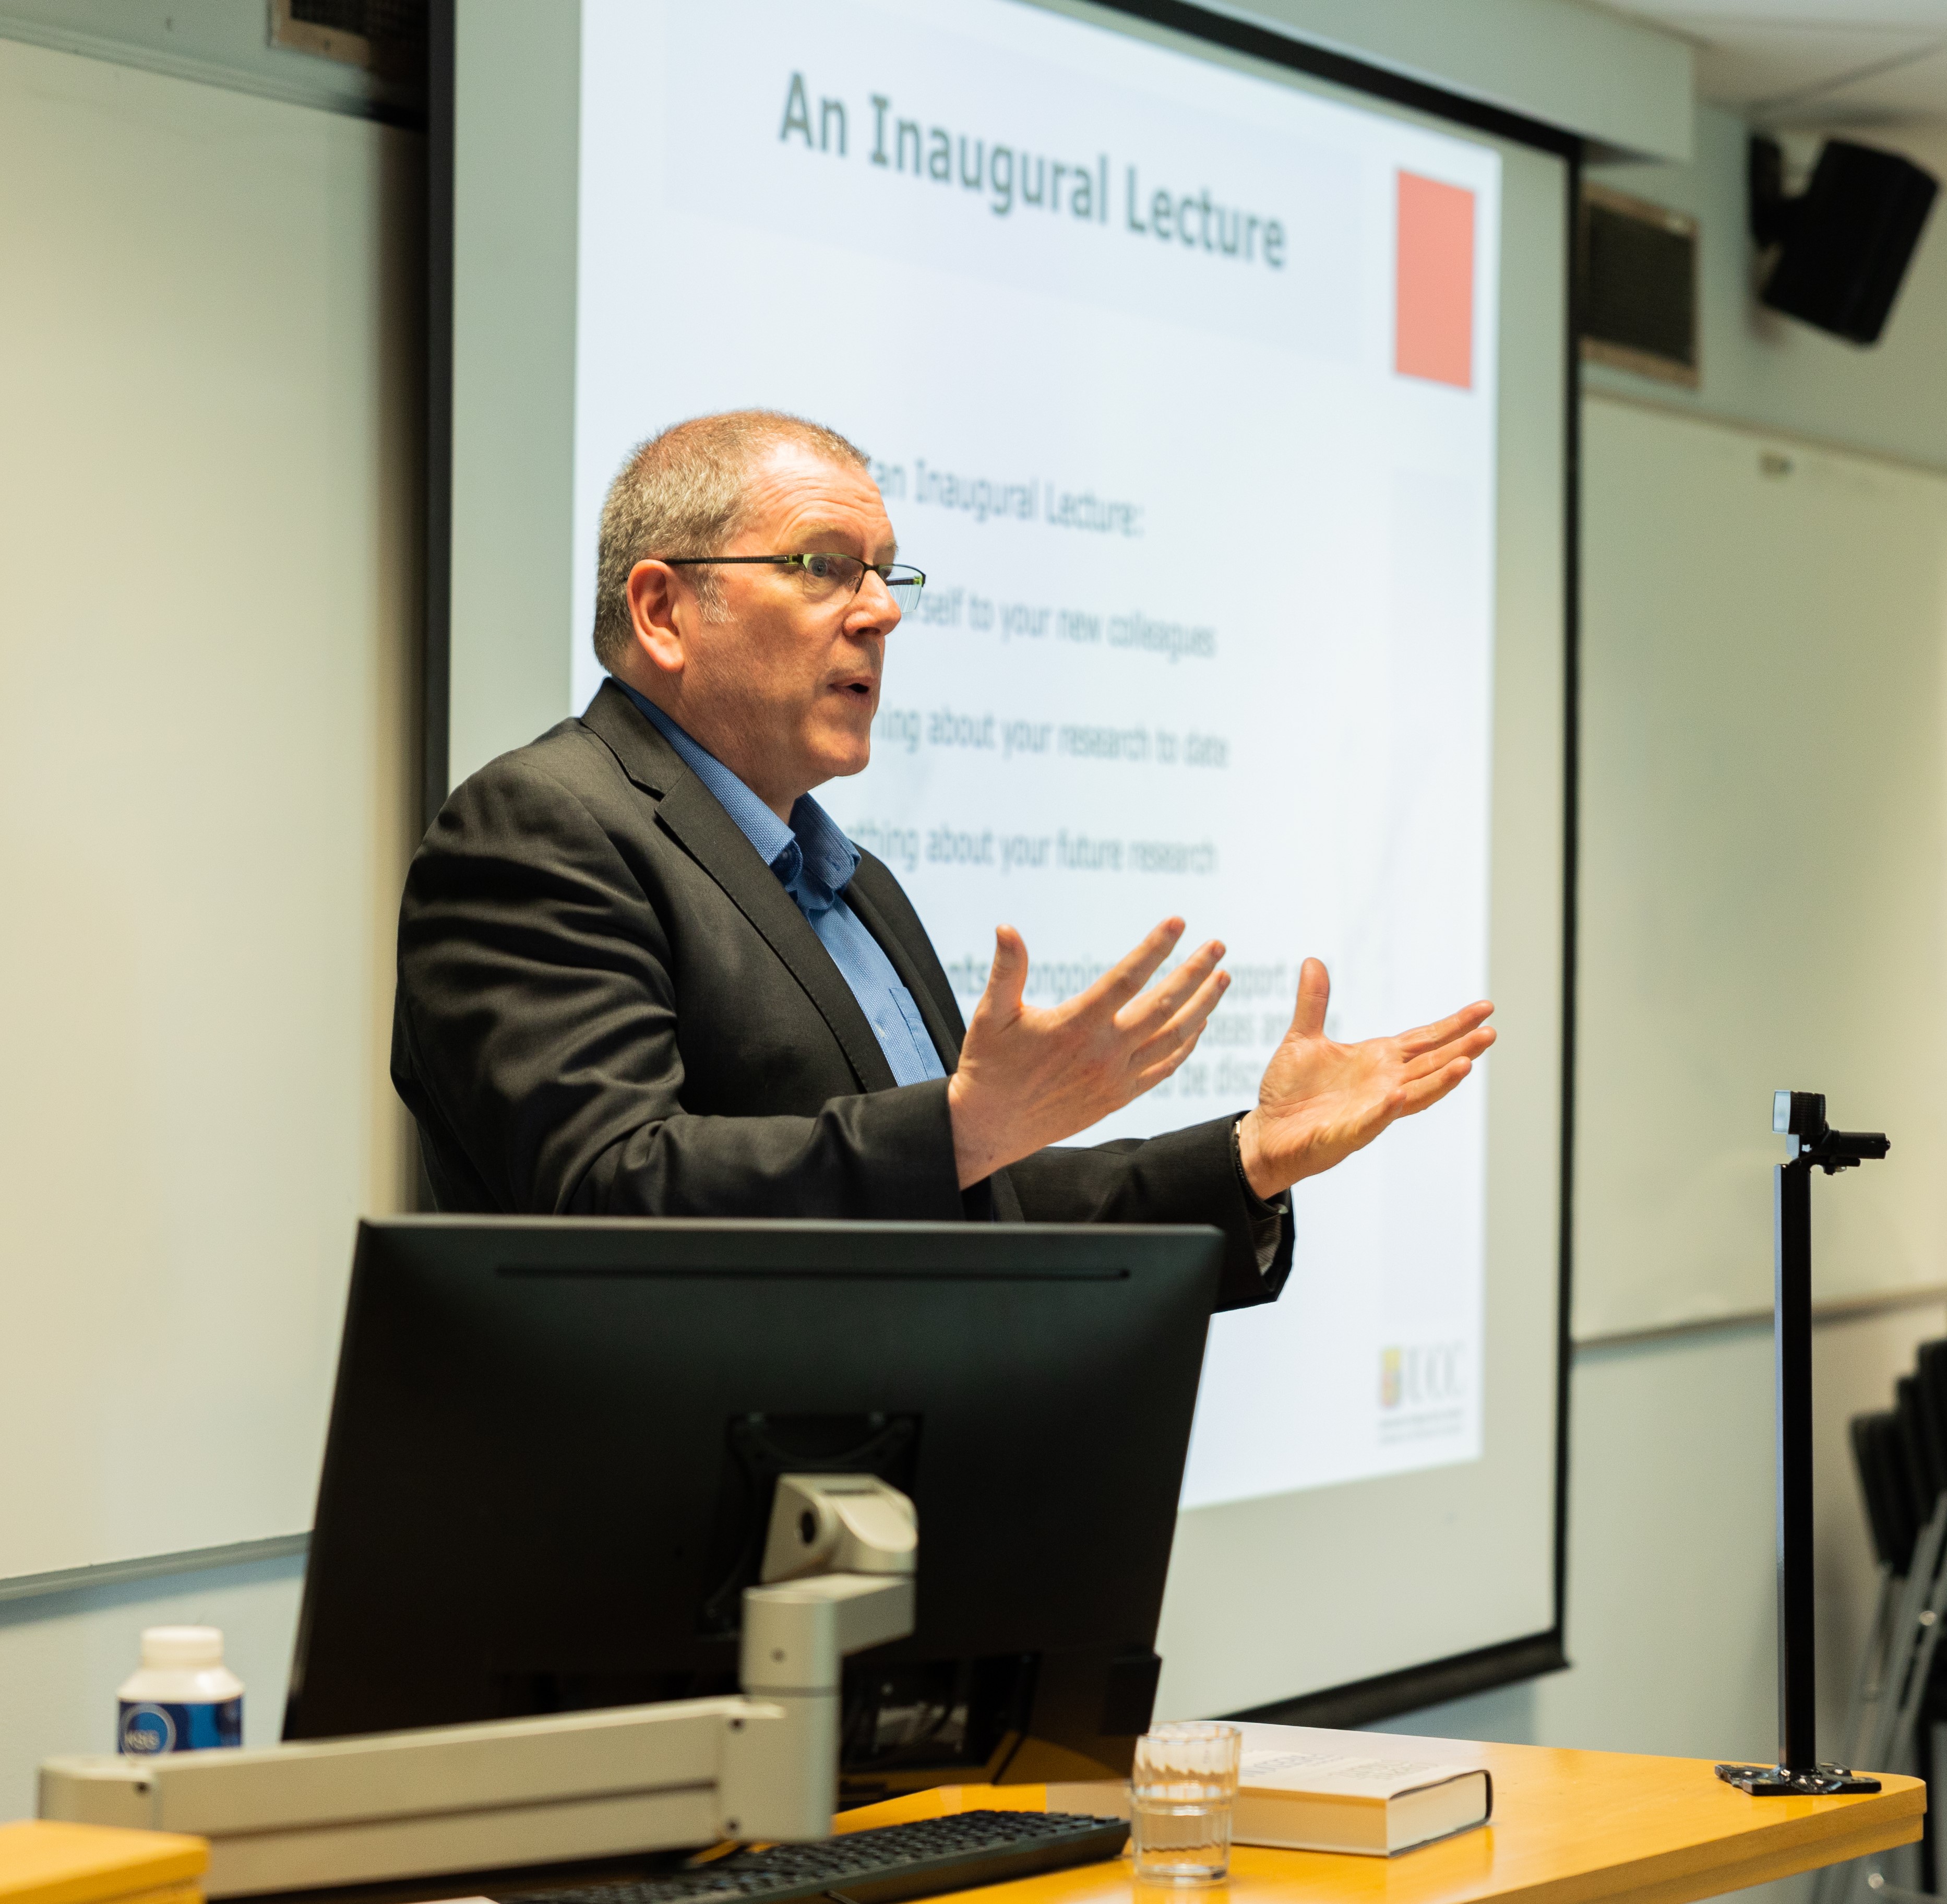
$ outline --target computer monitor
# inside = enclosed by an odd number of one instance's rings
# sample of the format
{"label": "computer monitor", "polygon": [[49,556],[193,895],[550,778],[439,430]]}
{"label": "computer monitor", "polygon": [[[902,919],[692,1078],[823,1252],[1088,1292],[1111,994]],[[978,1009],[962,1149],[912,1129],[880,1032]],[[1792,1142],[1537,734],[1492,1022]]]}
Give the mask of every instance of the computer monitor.
{"label": "computer monitor", "polygon": [[1150,1718],[1159,1664],[1153,1650],[1221,1243],[1205,1228],[422,1218],[361,1224],[285,1723],[286,1738],[308,1739],[734,1691],[741,1591],[756,1580],[776,1475],[790,1471],[876,1472],[912,1497],[920,1521],[915,1632],[848,1661],[843,1701],[842,1782],[853,1800],[947,1782],[1021,1782],[1122,1776]]}

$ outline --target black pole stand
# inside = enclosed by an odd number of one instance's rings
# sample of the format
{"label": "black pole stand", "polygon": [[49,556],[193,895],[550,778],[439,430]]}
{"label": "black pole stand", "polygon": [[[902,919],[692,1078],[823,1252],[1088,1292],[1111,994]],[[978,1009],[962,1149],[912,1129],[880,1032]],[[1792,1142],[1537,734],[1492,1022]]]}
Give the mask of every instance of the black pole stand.
{"label": "black pole stand", "polygon": [[1778,1563],[1779,1763],[1772,1766],[1719,1764],[1716,1776],[1754,1797],[1877,1792],[1880,1782],[1818,1760],[1816,1754],[1812,1512],[1810,1187],[1815,1168],[1829,1174],[1887,1156],[1890,1144],[1884,1135],[1835,1132],[1826,1125],[1823,1094],[1781,1091],[1775,1094],[1773,1130],[1793,1138],[1792,1159],[1775,1169],[1775,1323]]}

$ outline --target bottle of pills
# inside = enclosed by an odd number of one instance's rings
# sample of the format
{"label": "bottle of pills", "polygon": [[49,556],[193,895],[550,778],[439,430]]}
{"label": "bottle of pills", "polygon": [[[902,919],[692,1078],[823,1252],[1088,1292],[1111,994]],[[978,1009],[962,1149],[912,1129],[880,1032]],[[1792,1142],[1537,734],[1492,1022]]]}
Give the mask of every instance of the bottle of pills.
{"label": "bottle of pills", "polygon": [[118,1748],[124,1754],[143,1755],[241,1745],[243,1684],[223,1664],[223,1633],[212,1627],[166,1626],[147,1628],[141,1634],[141,1667],[119,1688]]}

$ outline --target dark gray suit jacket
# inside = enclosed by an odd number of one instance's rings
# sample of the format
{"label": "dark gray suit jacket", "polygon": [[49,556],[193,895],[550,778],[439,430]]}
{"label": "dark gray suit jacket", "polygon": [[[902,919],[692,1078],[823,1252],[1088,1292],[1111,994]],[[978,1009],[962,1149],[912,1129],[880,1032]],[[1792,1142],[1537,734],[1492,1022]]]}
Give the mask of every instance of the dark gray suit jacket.
{"label": "dark gray suit jacket", "polygon": [[[1219,1302],[1227,1308],[1274,1299],[1290,1264],[1289,1218],[1268,1271],[1257,1267],[1264,1212],[1236,1171],[1229,1117],[1145,1141],[1042,1150],[964,1194],[958,1190],[944,1081],[899,1088],[850,987],[788,894],[719,803],[614,683],[605,683],[587,712],[478,772],[451,795],[412,861],[401,908],[392,1075],[418,1123],[427,1170],[441,1209],[476,1212],[1213,1223],[1229,1240]],[[846,897],[908,986],[949,1073],[964,1030],[951,987],[915,912],[890,871],[865,854]]]}

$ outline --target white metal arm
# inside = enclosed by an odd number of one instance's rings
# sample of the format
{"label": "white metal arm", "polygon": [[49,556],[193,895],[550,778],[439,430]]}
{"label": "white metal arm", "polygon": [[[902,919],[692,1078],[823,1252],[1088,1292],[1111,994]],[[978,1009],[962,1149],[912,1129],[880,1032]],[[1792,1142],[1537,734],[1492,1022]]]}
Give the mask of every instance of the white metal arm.
{"label": "white metal arm", "polygon": [[[558,1862],[707,1844],[721,1837],[798,1841],[828,1836],[837,1792],[840,1683],[844,1655],[907,1635],[913,1626],[915,1515],[907,1497],[872,1476],[788,1475],[779,1480],[762,1584],[744,1593],[740,1695],[313,1742],[137,1757],[53,1758],[41,1767],[39,1813],[48,1818],[192,1833],[212,1841],[206,1893],[214,1897]],[[852,1564],[843,1571],[805,1571],[834,1560]]]}

